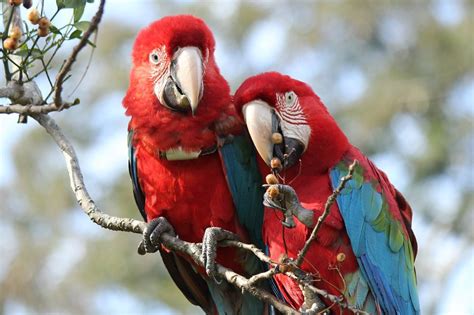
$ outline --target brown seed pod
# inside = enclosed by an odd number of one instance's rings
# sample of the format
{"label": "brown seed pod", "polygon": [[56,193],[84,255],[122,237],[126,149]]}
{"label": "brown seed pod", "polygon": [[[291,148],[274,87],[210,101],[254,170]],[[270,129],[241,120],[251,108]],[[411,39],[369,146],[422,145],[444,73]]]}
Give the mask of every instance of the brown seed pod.
{"label": "brown seed pod", "polygon": [[18,46],[18,41],[12,38],[6,38],[3,43],[3,47],[7,50],[11,50],[9,51],[15,50]]}
{"label": "brown seed pod", "polygon": [[342,263],[344,260],[345,262],[346,256],[344,253],[341,252],[337,254],[336,259],[338,262]]}
{"label": "brown seed pod", "polygon": [[278,265],[279,272],[280,270],[283,273],[285,273],[289,271],[290,269],[288,264],[282,264]]}
{"label": "brown seed pod", "polygon": [[13,6],[18,6],[22,4],[23,2],[23,0],[9,0],[8,3]]}
{"label": "brown seed pod", "polygon": [[271,185],[278,184],[279,182],[277,177],[273,174],[268,174],[265,179],[266,179],[266,183]]}
{"label": "brown seed pod", "polygon": [[37,31],[38,36],[41,37],[46,37],[49,33],[49,28],[43,28],[39,27]]}
{"label": "brown seed pod", "polygon": [[270,197],[270,198],[274,199],[275,198],[279,195],[279,191],[278,187],[279,186],[273,185],[269,187],[268,186],[267,192]]}
{"label": "brown seed pod", "polygon": [[38,23],[40,19],[40,15],[39,11],[35,8],[32,8],[28,10],[26,15],[28,20],[33,24],[35,25],[38,24]]}
{"label": "brown seed pod", "polygon": [[27,9],[31,8],[32,4],[32,0],[23,0],[23,6]]}
{"label": "brown seed pod", "polygon": [[277,132],[273,133],[271,137],[272,143],[277,144],[281,144],[283,141],[283,137],[281,133]]}
{"label": "brown seed pod", "polygon": [[9,32],[9,37],[15,40],[19,40],[21,38],[22,34],[21,29],[17,26],[15,26],[11,28]]}
{"label": "brown seed pod", "polygon": [[41,17],[38,22],[39,28],[44,29],[48,29],[51,23],[50,23],[49,19],[45,17]]}
{"label": "brown seed pod", "polygon": [[272,159],[270,163],[271,168],[274,169],[280,170],[282,168],[282,164],[280,159],[276,157],[272,158]]}

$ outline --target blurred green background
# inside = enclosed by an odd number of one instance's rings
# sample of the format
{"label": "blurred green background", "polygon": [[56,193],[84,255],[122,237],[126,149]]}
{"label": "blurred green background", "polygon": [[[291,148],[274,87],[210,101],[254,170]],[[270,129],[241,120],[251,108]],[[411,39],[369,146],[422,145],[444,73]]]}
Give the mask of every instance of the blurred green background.
{"label": "blurred green background", "polygon": [[[474,4],[473,0],[393,1],[376,0],[332,1],[140,1],[110,0],[107,4],[92,62],[82,83],[69,99],[80,97],[81,105],[54,115],[76,147],[89,191],[103,210],[113,215],[140,218],[133,200],[127,169],[126,134],[127,119],[121,106],[121,100],[128,85],[131,46],[137,31],[154,20],[167,15],[189,13],[203,18],[215,33],[217,62],[234,91],[246,77],[267,70],[281,71],[308,82],[323,100],[354,144],[368,154],[407,198],[414,209],[414,228],[420,248],[416,263],[423,314],[474,314],[473,202],[474,96]],[[0,314],[60,313],[71,314],[194,314],[200,312],[182,297],[164,270],[159,255],[138,256],[135,251],[140,236],[103,230],[89,221],[76,204],[70,188],[62,155],[46,133],[32,119],[28,125],[17,125],[15,115],[2,115],[0,122]],[[66,83],[66,96],[73,91],[86,67],[90,51],[88,47],[73,68],[74,76]],[[56,7],[54,0],[45,0],[46,12],[51,15]],[[90,18],[96,10],[97,1],[86,8],[86,18]],[[43,77],[39,82],[45,95],[48,91],[47,82]],[[66,57],[67,47],[58,61]]]}

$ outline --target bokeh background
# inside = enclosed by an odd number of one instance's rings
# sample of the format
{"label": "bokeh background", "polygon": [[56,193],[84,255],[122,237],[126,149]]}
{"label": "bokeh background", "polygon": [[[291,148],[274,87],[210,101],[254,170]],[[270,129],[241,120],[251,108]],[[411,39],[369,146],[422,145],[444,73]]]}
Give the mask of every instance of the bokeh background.
{"label": "bokeh background", "polygon": [[[83,82],[74,90],[86,68],[91,48],[82,54],[66,87],[66,96],[81,98],[81,105],[54,115],[76,147],[90,193],[104,211],[114,215],[139,218],[133,199],[127,171],[126,133],[127,120],[120,102],[127,88],[132,43],[137,31],[154,20],[167,15],[189,13],[203,18],[214,32],[217,42],[216,59],[233,92],[247,76],[269,70],[285,72],[312,85],[354,144],[368,154],[407,198],[414,209],[414,228],[420,248],[416,263],[423,314],[474,314],[473,179],[474,71],[474,4],[473,0],[393,1],[377,0],[329,1],[142,1],[109,0],[91,63]],[[104,230],[91,223],[78,207],[70,190],[63,157],[45,132],[32,120],[26,125],[17,125],[15,115],[2,115],[0,121],[0,314],[62,313],[67,314],[195,314],[201,312],[182,297],[164,270],[158,255],[137,256],[136,251],[140,236]],[[52,14],[56,7],[54,0],[45,0],[46,13]],[[97,6],[97,2],[86,7],[85,19],[90,19]],[[50,90],[44,77],[39,82],[45,95]],[[57,23],[68,21],[70,12],[64,10]],[[71,42],[59,57],[58,63],[65,58]]]}

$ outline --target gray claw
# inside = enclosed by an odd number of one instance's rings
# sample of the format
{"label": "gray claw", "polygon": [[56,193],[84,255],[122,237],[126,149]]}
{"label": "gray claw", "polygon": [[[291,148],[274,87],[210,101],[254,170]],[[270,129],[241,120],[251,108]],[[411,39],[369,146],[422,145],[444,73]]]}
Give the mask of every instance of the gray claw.
{"label": "gray claw", "polygon": [[143,234],[143,238],[139,245],[138,250],[138,254],[143,255],[147,253],[154,253],[159,249],[160,245],[160,238],[161,234],[166,233],[170,234],[175,235],[174,229],[167,220],[163,217],[158,217],[149,222]]}
{"label": "gray claw", "polygon": [[218,227],[208,227],[205,231],[202,243],[202,250],[201,259],[205,267],[206,273],[217,281],[215,272],[216,270],[216,263],[215,263],[217,248],[217,243],[224,240],[237,240],[239,239],[237,235],[231,232]]}
{"label": "gray claw", "polygon": [[313,315],[320,314],[325,315],[329,313],[326,306],[317,294],[312,291],[305,285],[300,285],[300,290],[301,288],[304,298],[304,302],[300,309],[300,313],[307,315]]}
{"label": "gray claw", "polygon": [[285,227],[290,228],[294,228],[296,225],[292,216],[296,216],[299,221],[308,227],[313,227],[313,211],[304,208],[301,204],[297,195],[295,191],[291,186],[282,184],[277,184],[279,192],[279,196],[277,200],[273,199],[269,196],[267,191],[264,195],[264,199],[263,204],[267,207],[274,208],[282,211],[285,217],[285,219],[282,223]]}

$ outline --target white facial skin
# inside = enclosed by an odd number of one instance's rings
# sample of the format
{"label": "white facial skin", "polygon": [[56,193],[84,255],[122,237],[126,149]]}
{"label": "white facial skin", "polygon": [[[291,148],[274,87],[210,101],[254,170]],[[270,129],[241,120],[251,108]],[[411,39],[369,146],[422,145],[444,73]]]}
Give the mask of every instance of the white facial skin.
{"label": "white facial skin", "polygon": [[154,82],[154,93],[162,105],[167,106],[163,98],[163,94],[167,79],[171,76],[171,67],[174,66],[174,78],[181,89],[181,93],[177,93],[179,97],[187,97],[193,114],[197,108],[203,92],[203,82],[204,68],[202,55],[200,50],[196,47],[187,46],[179,49],[174,53],[172,62],[167,62],[165,47],[153,50],[149,56],[149,61],[151,65],[151,75]]}
{"label": "white facial skin", "polygon": [[[272,113],[274,109],[265,102],[261,100],[255,100],[244,105],[242,110],[246,124],[253,142],[259,154],[268,166],[273,156],[273,144],[271,139],[272,133]],[[307,123],[306,118],[299,103],[298,97],[294,92],[290,91],[283,94],[277,94],[277,103],[275,108],[275,112],[280,119],[280,125],[284,138],[291,138],[299,140],[304,146],[304,151],[307,148],[311,131],[311,129]]]}

